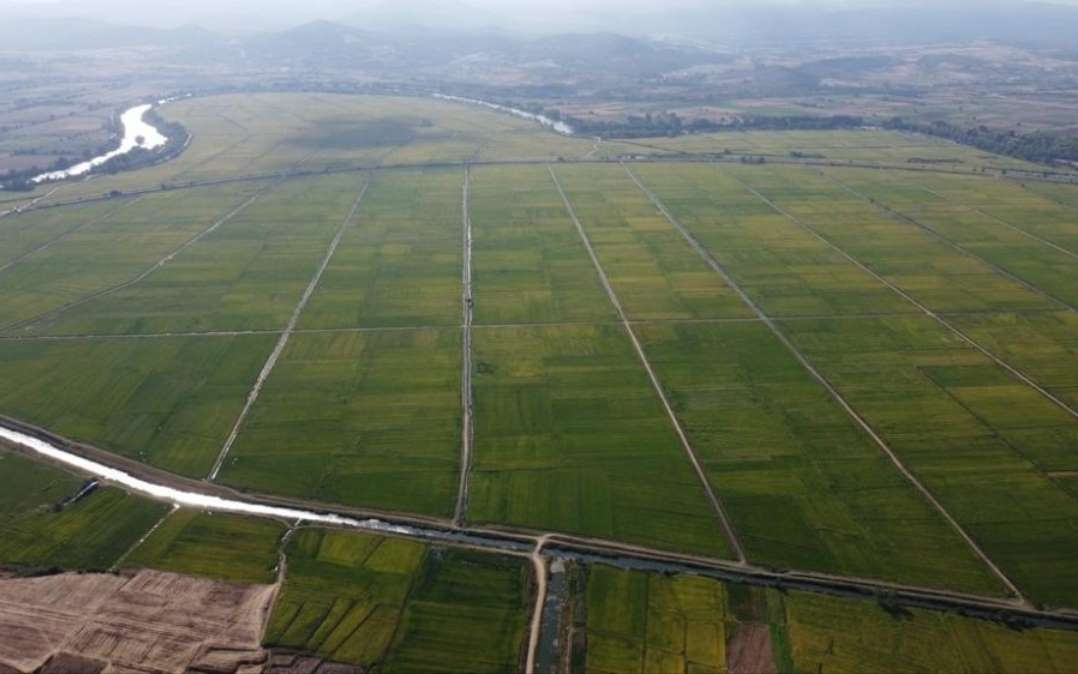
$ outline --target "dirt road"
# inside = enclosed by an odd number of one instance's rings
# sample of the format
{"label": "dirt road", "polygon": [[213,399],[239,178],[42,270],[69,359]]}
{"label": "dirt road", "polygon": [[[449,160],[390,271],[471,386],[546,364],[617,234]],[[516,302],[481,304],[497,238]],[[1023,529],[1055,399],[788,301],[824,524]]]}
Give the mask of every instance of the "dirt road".
{"label": "dirt road", "polygon": [[466,169],[462,191],[462,237],[463,241],[462,278],[462,361],[461,384],[462,418],[460,473],[458,492],[453,521],[460,527],[464,524],[467,512],[469,479],[472,457],[472,448],[474,436],[472,418],[474,406],[472,386],[472,331],[474,300],[472,289],[472,231],[469,208],[470,169]]}

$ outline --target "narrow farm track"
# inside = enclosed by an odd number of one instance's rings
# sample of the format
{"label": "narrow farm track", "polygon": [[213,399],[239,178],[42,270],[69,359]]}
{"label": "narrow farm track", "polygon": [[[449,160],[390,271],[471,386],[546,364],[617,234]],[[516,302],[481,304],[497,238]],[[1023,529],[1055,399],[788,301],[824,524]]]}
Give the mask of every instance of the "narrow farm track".
{"label": "narrow farm track", "polygon": [[136,549],[137,549],[157,531],[180,507],[173,504],[173,507],[168,511],[142,536],[124,552],[110,568],[110,572],[115,572],[121,569],[126,561]]}
{"label": "narrow farm track", "polygon": [[469,209],[470,169],[466,168],[462,190],[462,330],[461,394],[462,418],[460,472],[458,491],[453,521],[459,526],[463,525],[466,517],[468,501],[469,473],[471,468],[474,433],[472,416],[474,409],[472,385],[472,337],[473,305],[474,301],[472,289],[472,228]]}
{"label": "narrow farm track", "polygon": [[256,379],[246,399],[245,403],[228,436],[208,477],[209,482],[216,479],[239,433],[241,428],[267,380],[288,343],[308,302],[313,295],[321,279],[340,243],[349,225],[353,222],[370,184],[368,179],[361,189],[348,214],[342,222],[321,261],[315,273],[294,309],[286,326]]}
{"label": "narrow farm track", "polygon": [[154,263],[149,267],[128,281],[105,288],[83,296],[71,302],[28,319],[14,322],[0,327],[0,331],[13,330],[28,327],[43,321],[52,319],[72,309],[99,298],[107,296],[137,284],[166,265],[177,256],[197,243],[253,204],[261,195],[276,184],[261,189],[242,203]]}
{"label": "narrow farm track", "polygon": [[[117,333],[54,335],[0,335],[0,343],[11,342],[63,342],[87,340],[142,340],[184,338],[212,338],[252,336],[280,336],[284,329],[259,330],[189,331],[150,333]],[[883,312],[862,314],[825,314],[794,316],[771,316],[776,323],[786,323],[812,321],[870,321],[885,318],[899,318],[912,316],[907,312],[898,313]],[[415,325],[411,326],[395,326],[294,329],[291,334],[387,333],[446,329],[447,325]],[[501,330],[543,327],[622,326],[621,321],[579,321],[572,322],[496,323],[481,324],[471,323],[471,330]],[[742,318],[662,318],[629,320],[630,325],[727,324],[741,324],[764,323],[759,317]],[[987,311],[966,311],[962,312],[936,312],[939,317],[995,317],[999,312]],[[1013,315],[1030,316],[1051,313],[1052,309],[1029,309],[1006,312]],[[463,329],[462,325],[452,327]]]}
{"label": "narrow farm track", "polygon": [[[701,575],[721,581],[885,602],[896,606],[958,612],[968,616],[1016,624],[1078,631],[1078,610],[1067,609],[1053,610],[1037,609],[1010,599],[967,594],[852,577],[791,570],[782,571],[724,560],[668,552],[616,542],[551,533],[485,528],[456,529],[450,522],[431,518],[340,508],[293,499],[242,493],[224,486],[177,476],[90,446],[77,444],[47,431],[15,420],[0,416],[0,444],[38,461],[45,461],[157,501],[215,512],[235,512],[296,525],[364,531],[445,546],[466,548],[519,557],[535,555],[601,563],[625,569]],[[196,507],[187,501],[187,496],[200,500]],[[42,444],[50,449],[47,455],[41,448]]]}
{"label": "narrow farm track", "polygon": [[998,356],[962,330],[854,257],[841,247],[822,234],[814,227],[788,211],[750,186],[733,177],[742,187],[778,213],[800,227],[862,271],[894,292],[915,307],[926,316],[934,320],[957,337],[964,343],[981,353],[1018,380],[1031,388],[1074,418],[1078,420],[1078,412],[1064,401],[1039,385],[1030,377]]}
{"label": "narrow farm track", "polygon": [[743,289],[710,251],[694,237],[666,207],[656,195],[640,181],[627,165],[625,170],[643,193],[647,195],[657,209],[681,235],[685,240],[767,326],[776,337],[810,374],[846,412],[850,417],[874,442],[889,459],[895,467],[951,526],[982,561],[1007,588],[1017,600],[1024,604],[1029,604],[1015,584],[989,556],[931,492],[905,465],[890,446],[852,406],[841,393],[837,390],[793,343],[779,327]]}
{"label": "narrow farm track", "polygon": [[543,612],[547,595],[547,567],[546,560],[543,556],[543,549],[553,536],[548,534],[539,537],[530,556],[536,580],[536,595],[531,617],[527,653],[524,674],[535,674],[535,667],[537,654],[541,637]]}
{"label": "narrow farm track", "polygon": [[915,226],[951,247],[963,255],[979,261],[1000,275],[1020,285],[1026,289],[1054,303],[1064,310],[1078,312],[1078,307],[1050,293],[970,250],[961,244],[946,236],[933,227],[913,217],[878,202],[831,175],[824,173],[822,174],[850,194],[873,205],[878,210],[891,217]]}
{"label": "narrow farm track", "polygon": [[69,230],[55,236],[38,246],[24,253],[4,264],[0,265],[0,273],[5,271],[17,265],[27,259],[46,250],[82,230],[108,220],[114,215],[122,210],[143,200],[146,196],[140,196],[126,202],[110,210],[98,217],[86,221]]}
{"label": "narrow farm track", "polygon": [[651,365],[641,344],[598,258],[591,241],[578,218],[553,168],[548,166],[548,170],[567,211],[592,262],[601,283],[622,324],[645,371],[697,475],[729,541],[739,562],[743,564],[747,562],[745,552],[721,501],[713,489],[707,476],[667,396],[659,379]]}

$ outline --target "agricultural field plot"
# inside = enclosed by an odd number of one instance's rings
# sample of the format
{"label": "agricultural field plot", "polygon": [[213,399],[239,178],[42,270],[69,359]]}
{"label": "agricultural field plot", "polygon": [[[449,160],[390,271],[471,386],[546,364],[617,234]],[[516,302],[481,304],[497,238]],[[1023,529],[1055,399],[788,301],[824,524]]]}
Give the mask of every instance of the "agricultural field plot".
{"label": "agricultural field plot", "polygon": [[[989,185],[985,181],[972,178],[953,176],[932,177],[922,176],[904,176],[902,182],[919,186],[953,203],[979,212],[984,215],[989,225],[1003,225],[1005,229],[1023,231],[1051,242],[1078,255],[1078,213],[1069,206],[1045,195],[1053,192],[1040,193],[1039,186],[1052,187],[1043,183],[998,181]],[[1059,194],[1069,194],[1075,191],[1072,186]]]}
{"label": "agricultural field plot", "polygon": [[587,637],[574,642],[572,659],[586,661],[586,671],[613,674],[660,671],[674,673],[741,671],[756,672],[833,672],[837,674],[859,674],[863,672],[948,672],[970,674],[978,672],[1063,674],[1071,670],[1078,651],[1078,637],[1072,632],[1036,628],[1019,630],[994,622],[921,609],[897,609],[875,602],[794,591],[787,593],[690,576],[626,571],[594,564],[586,569],[583,629]]}
{"label": "agricultural field plot", "polygon": [[782,597],[788,654],[797,671],[820,671],[838,674],[857,674],[868,671],[889,672],[935,672],[973,673],[978,672],[1063,674],[1073,669],[1078,652],[1078,637],[1075,633],[1044,629],[1015,629],[1004,624],[915,609],[894,611],[875,603],[854,601],[822,595],[794,592]]}
{"label": "agricultural field plot", "polygon": [[722,498],[751,562],[763,565],[886,579],[911,585],[932,586],[992,595],[1004,589],[949,525],[899,473],[884,454],[763,324],[647,324],[638,328],[642,342],[718,494]]}
{"label": "agricultural field plot", "polygon": [[239,487],[319,501],[444,516],[452,512],[460,459],[460,336],[458,330],[419,330],[294,334],[252,409],[222,470],[220,481]]}
{"label": "agricultural field plot", "polygon": [[58,469],[33,462],[6,451],[0,451],[0,566],[23,572],[32,572],[53,568],[80,570],[106,570],[136,543],[167,511],[167,507],[132,496],[116,489],[102,487],[84,492],[86,482]]}
{"label": "agricultural field plot", "polygon": [[[1033,232],[1035,228],[1022,217],[1012,226],[964,204],[968,196],[957,196],[955,192],[934,194],[926,192],[917,184],[909,185],[907,178],[890,176],[885,173],[867,176],[862,171],[853,174],[832,172],[844,182],[852,177],[858,180],[857,184],[849,183],[858,192],[875,199],[881,204],[913,220],[987,262],[997,266],[1072,308],[1078,308],[1078,262],[1074,255],[1023,235],[1015,226]],[[980,183],[980,189],[991,194],[995,183]],[[1034,213],[1028,220],[1035,222],[1038,216]],[[1065,220],[1058,229],[1068,229]],[[1069,242],[1061,237],[1058,246]],[[1059,238],[1059,234],[1053,234],[1051,238]]]}
{"label": "agricultural field plot", "polygon": [[481,523],[496,523],[638,543],[655,547],[723,556],[732,554],[719,522],[625,333],[613,325],[477,329],[474,335],[475,442],[468,519]]}
{"label": "agricultural field plot", "polygon": [[87,226],[121,208],[129,204],[131,200],[108,203],[102,203],[83,206],[32,212],[16,217],[8,217],[0,220],[0,270],[7,268],[20,259],[47,245],[54,245],[72,232]]}
{"label": "agricultural field plot", "polygon": [[176,510],[167,515],[155,529],[121,563],[124,568],[148,568],[175,573],[214,578],[243,584],[272,584],[275,578],[275,568],[278,562],[278,545],[285,531],[284,524],[268,520],[257,520],[237,516],[203,513],[191,510]]}
{"label": "agricultural field plot", "polygon": [[346,232],[300,322],[300,328],[315,329],[361,327],[459,325],[462,252],[462,170],[430,170],[422,171],[387,171],[375,175],[353,225]]}
{"label": "agricultural field plot", "polygon": [[655,207],[620,165],[599,167],[559,167],[556,171],[572,206],[595,250],[598,258],[630,320],[660,320],[752,317],[751,311],[708,265],[690,249],[682,237]]}
{"label": "agricultural field plot", "polygon": [[261,194],[253,203],[140,282],[81,305],[52,318],[42,320],[28,332],[54,335],[113,334],[146,334],[218,331],[283,330],[325,255],[330,244],[358,198],[364,180],[358,175],[347,174],[286,182],[267,193]]}
{"label": "agricultural field plot", "polygon": [[587,569],[586,592],[586,669],[597,674],[620,674],[654,672],[679,673],[727,672],[727,623],[727,599],[723,583],[689,576],[667,576],[595,565]]}
{"label": "agricultural field plot", "polygon": [[[1000,273],[979,259],[966,255],[913,224],[889,216],[866,199],[843,189],[842,185],[815,172],[798,169],[768,167],[764,169],[730,169],[732,174],[856,260],[933,311],[944,313],[999,311],[1045,311],[1057,308],[1056,303]],[[855,178],[869,172],[859,171],[854,174]]]}
{"label": "agricultural field plot", "polygon": [[1052,482],[1047,471],[1068,471],[1078,467],[1078,456],[1072,451],[1078,428],[1073,418],[927,317],[848,322],[802,321],[783,325],[794,342],[886,441],[993,559],[1033,600],[1050,605],[1071,605],[1078,601],[1078,578],[1071,555],[1078,544],[1078,502]]}
{"label": "agricultural field plot", "polygon": [[1026,190],[1041,197],[1049,202],[1053,202],[1063,207],[1071,220],[1078,216],[1078,191],[1073,186],[1039,182],[1023,182],[1022,187]]}
{"label": "agricultural field plot", "polygon": [[913,170],[941,166],[949,170],[976,171],[983,168],[1028,170],[1036,172],[1044,169],[1039,165],[922,135],[885,130],[815,130],[723,132],[707,134],[694,134],[670,138],[647,139],[644,146],[633,143],[624,143],[636,154],[645,154],[651,151],[702,153],[724,153],[789,158],[825,159],[835,161],[853,161],[896,166]]}
{"label": "agricultural field plot", "polygon": [[243,406],[246,395],[276,340],[272,335],[235,337],[0,341],[0,413],[43,427],[59,434],[187,476],[202,477],[210,470],[218,451]]}
{"label": "agricultural field plot", "polygon": [[310,529],[299,531],[287,547],[288,569],[283,591],[275,607],[265,639],[266,646],[305,650],[338,662],[357,664],[385,672],[406,671],[499,672],[517,669],[523,642],[529,596],[529,563],[525,560],[466,551],[434,549],[416,542],[359,534],[336,533]]}
{"label": "agricultural field plot", "polygon": [[771,317],[790,317],[914,313],[917,309],[784,216],[746,189],[733,172],[720,171],[711,165],[646,165],[632,168],[642,181],[666,207],[723,266],[752,299]]}
{"label": "agricultural field plot", "polygon": [[[21,324],[28,323],[99,292],[130,281],[182,246],[246,200],[259,184],[245,184],[238,186],[217,187],[178,192],[168,192],[148,197],[78,231],[49,247],[0,272],[0,330],[13,331]],[[5,228],[32,213],[5,219]]]}
{"label": "agricultural field plot", "polygon": [[615,321],[618,317],[603,291],[593,266],[546,167],[507,167],[503,168],[479,168],[472,171],[470,210],[473,229],[473,275],[476,324],[502,324]]}
{"label": "agricultural field plot", "polygon": [[1020,370],[1051,393],[1063,400],[1073,408],[1078,409],[1078,313],[1067,311],[1029,314],[999,313],[987,315],[956,316],[948,319],[966,334],[1007,362]]}

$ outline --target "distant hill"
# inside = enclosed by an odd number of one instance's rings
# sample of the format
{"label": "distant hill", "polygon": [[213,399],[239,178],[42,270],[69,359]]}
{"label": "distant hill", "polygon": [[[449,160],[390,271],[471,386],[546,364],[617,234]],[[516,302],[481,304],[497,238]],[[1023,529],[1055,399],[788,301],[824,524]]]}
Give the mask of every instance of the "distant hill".
{"label": "distant hill", "polygon": [[698,48],[678,46],[610,33],[566,34],[535,38],[515,36],[494,32],[436,32],[425,29],[404,29],[391,33],[363,29],[330,21],[317,21],[283,31],[258,35],[244,41],[243,47],[248,59],[310,67],[369,67],[398,68],[446,65],[453,62],[488,63],[525,68],[538,65],[550,69],[578,72],[598,71],[638,76],[654,75],[716,60],[718,56]]}
{"label": "distant hill", "polygon": [[0,44],[4,50],[84,50],[123,47],[156,46],[160,47],[185,48],[217,47],[225,43],[224,38],[198,27],[188,26],[172,29],[164,29],[116,24],[88,18],[23,18],[16,20],[0,22]]}

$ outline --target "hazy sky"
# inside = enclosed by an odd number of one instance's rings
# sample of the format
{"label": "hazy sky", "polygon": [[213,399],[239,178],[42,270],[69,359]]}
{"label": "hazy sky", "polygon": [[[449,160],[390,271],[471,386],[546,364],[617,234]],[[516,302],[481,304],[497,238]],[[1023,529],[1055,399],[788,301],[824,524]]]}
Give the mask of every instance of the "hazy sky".
{"label": "hazy sky", "polygon": [[[0,11],[58,17],[89,16],[115,22],[169,27],[193,23],[216,29],[248,31],[290,25],[314,19],[336,20],[360,14],[373,6],[388,7],[398,17],[423,16],[437,24],[444,19],[451,21],[467,16],[473,21],[504,25],[508,23],[528,31],[550,23],[602,26],[608,17],[625,20],[644,12],[654,12],[661,16],[673,9],[699,7],[714,9],[768,5],[795,5],[805,7],[852,7],[890,5],[894,6],[960,4],[970,8],[980,8],[992,4],[1017,4],[1023,0],[299,0],[0,0]],[[1078,0],[1049,0],[1054,4],[1078,6]]]}

